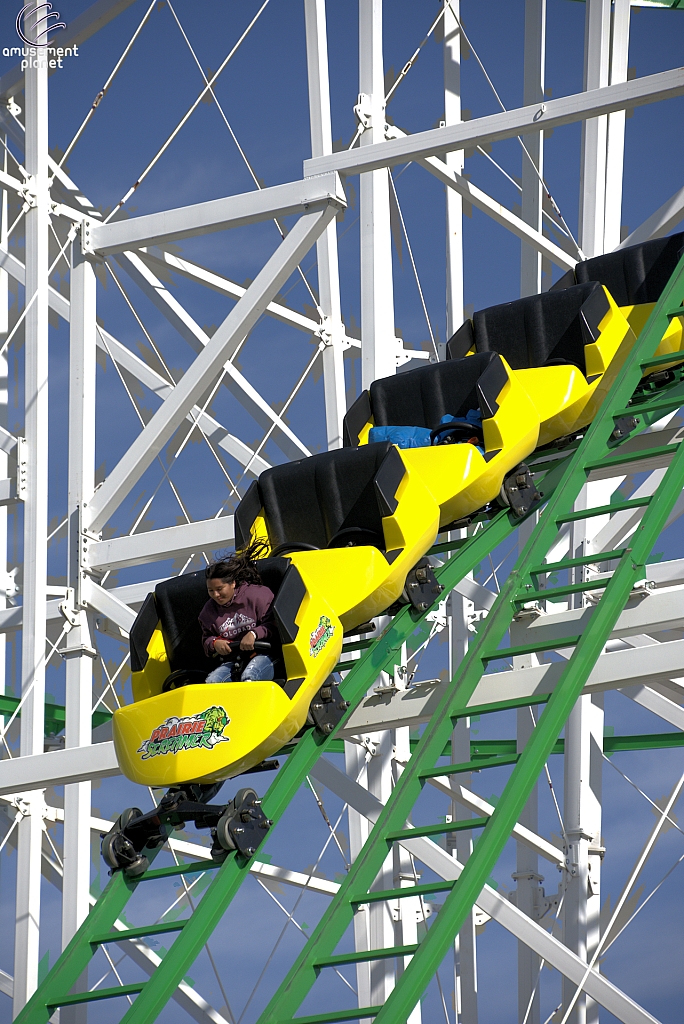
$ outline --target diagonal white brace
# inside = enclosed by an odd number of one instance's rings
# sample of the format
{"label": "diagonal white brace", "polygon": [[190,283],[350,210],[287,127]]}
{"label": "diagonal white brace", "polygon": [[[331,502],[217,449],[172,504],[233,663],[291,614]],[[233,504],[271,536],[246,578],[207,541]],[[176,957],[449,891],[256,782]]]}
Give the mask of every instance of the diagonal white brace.
{"label": "diagonal white brace", "polygon": [[[201,352],[211,338],[199,325],[135,252],[126,252],[114,258],[156,307],[196,352]],[[237,352],[243,339],[237,336],[226,352],[226,361],[223,367],[225,374],[224,383],[262,428],[267,429],[275,425],[280,435],[278,442],[289,459],[298,459],[311,453],[281,418],[237,369],[231,361]]]}
{"label": "diagonal white brace", "polygon": [[169,439],[209,384],[222,369],[227,351],[238,336],[244,337],[252,328],[266,307],[337,212],[337,204],[331,202],[316,210],[303,214],[213,336],[161,407],[147,424],[97,492],[85,512],[88,529],[97,532],[102,528]]}

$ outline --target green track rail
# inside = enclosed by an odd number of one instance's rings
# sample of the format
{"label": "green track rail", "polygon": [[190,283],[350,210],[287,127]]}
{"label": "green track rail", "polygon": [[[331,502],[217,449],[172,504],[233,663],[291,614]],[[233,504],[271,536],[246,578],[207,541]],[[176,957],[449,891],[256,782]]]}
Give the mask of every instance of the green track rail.
{"label": "green track rail", "polygon": [[[368,1019],[397,1024],[407,1018],[443,959],[486,882],[571,711],[635,583],[642,578],[648,557],[684,484],[684,447],[668,445],[673,457],[653,500],[643,506],[644,514],[630,547],[610,554],[616,566],[593,613],[590,630],[552,645],[575,648],[548,700],[536,697],[515,704],[545,704],[533,735],[520,757],[493,756],[477,761],[478,770],[506,761],[516,765],[491,818],[467,822],[480,830],[477,844],[456,885],[445,886],[446,902],[417,947],[336,955],[336,948],[352,919],[355,909],[373,885],[392,843],[410,834],[406,823],[428,777],[435,772],[457,718],[484,710],[469,703],[489,662],[512,656],[513,648],[502,646],[518,608],[537,587],[537,577],[556,538],[560,522],[568,521],[591,466],[605,465],[606,456],[627,466],[643,457],[643,453],[623,454],[611,438],[617,417],[629,404],[668,322],[668,312],[684,300],[684,262],[682,258],[625,365],[613,374],[609,395],[578,448],[545,466],[538,458],[536,482],[546,504],[539,523],[419,741],[410,760],[362,850],[297,960],[261,1017],[260,1024],[327,1022]],[[139,984],[92,992],[72,992],[99,945],[135,937],[112,929],[134,892],[148,880],[213,868],[205,863],[149,870],[134,881],[117,871],[86,920],[16,1020],[21,1024],[45,1024],[57,1007],[128,994],[137,996],[122,1018],[124,1024],[147,1024],[159,1015],[214,930],[249,873],[250,861],[232,853],[219,868],[192,916],[178,925],[179,934],[150,979]],[[409,955],[413,957],[384,1006],[334,1010],[312,1017],[295,1016],[321,971],[343,957],[345,962]],[[429,634],[432,607],[422,614],[404,607],[349,672],[340,688],[351,705],[347,718],[380,674],[398,662],[403,642],[419,643]],[[335,734],[325,739],[310,729],[297,743],[263,799],[263,811],[277,825],[317,759],[336,748]],[[436,574],[448,593],[484,558],[515,531],[520,522],[502,511],[459,547]],[[659,416],[648,409],[664,401],[663,391],[639,397],[639,430]],[[410,831],[411,836],[442,833],[453,825],[436,825]],[[162,933],[163,925],[135,929],[136,935]],[[574,568],[561,561],[555,569]],[[547,601],[554,591],[543,591]]]}

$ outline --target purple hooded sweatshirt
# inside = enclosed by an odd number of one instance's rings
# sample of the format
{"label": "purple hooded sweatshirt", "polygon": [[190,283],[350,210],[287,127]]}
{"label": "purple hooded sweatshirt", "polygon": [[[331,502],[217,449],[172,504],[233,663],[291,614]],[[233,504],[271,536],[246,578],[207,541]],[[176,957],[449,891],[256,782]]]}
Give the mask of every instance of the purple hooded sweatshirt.
{"label": "purple hooded sweatshirt", "polygon": [[218,638],[224,639],[230,642],[240,640],[248,631],[253,631],[257,640],[262,641],[277,642],[277,634],[271,608],[274,596],[271,590],[263,585],[245,583],[238,586],[229,605],[218,605],[213,599],[209,599],[200,612],[199,619],[202,631],[202,641],[206,654],[211,657],[214,653],[214,641]]}

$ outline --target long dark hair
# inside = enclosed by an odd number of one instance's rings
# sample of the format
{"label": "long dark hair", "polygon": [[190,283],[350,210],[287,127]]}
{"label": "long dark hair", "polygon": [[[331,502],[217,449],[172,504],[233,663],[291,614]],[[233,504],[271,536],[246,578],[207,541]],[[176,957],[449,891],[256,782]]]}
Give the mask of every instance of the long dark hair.
{"label": "long dark hair", "polygon": [[264,556],[268,546],[264,541],[255,541],[234,553],[211,564],[205,569],[206,580],[219,579],[239,585],[247,583],[260,585],[262,581],[255,563],[257,559]]}

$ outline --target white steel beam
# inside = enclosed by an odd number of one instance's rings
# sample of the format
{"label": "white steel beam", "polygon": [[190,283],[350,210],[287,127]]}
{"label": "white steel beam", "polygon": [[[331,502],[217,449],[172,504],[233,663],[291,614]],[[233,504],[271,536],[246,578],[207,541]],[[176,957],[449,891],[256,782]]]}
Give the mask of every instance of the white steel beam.
{"label": "white steel beam", "polygon": [[[246,288],[191,261],[157,247],[151,247],[140,252],[141,258],[153,268],[164,268],[201,284],[227,297],[238,300],[244,295]],[[321,329],[322,323],[279,302],[268,303],[264,314],[309,334],[314,334]],[[360,341],[345,335],[344,344],[353,347],[360,348]]]}
{"label": "white steel beam", "polygon": [[684,217],[684,187],[682,187],[638,227],[623,240],[618,247],[620,249],[647,241],[651,239],[666,236]]}
{"label": "white steel beam", "polygon": [[338,175],[326,172],[314,179],[307,178],[272,187],[170,210],[106,224],[90,223],[88,247],[101,255],[158,244],[258,222],[267,219],[312,211],[318,205],[327,206],[330,201],[339,209],[346,207],[345,194]]}
{"label": "white steel beam", "polygon": [[52,786],[73,784],[77,782],[121,775],[112,741],[87,746],[71,748],[13,758],[8,758],[0,760],[0,796],[46,789]]}
{"label": "white steel beam", "polygon": [[[362,387],[367,389],[374,380],[392,375],[396,372],[397,342],[395,338],[394,315],[389,171],[380,166],[361,174],[359,185],[362,369]],[[357,115],[362,128],[358,152],[370,151],[377,145],[385,145],[385,102],[382,25],[383,0],[359,0],[359,102]],[[332,154],[309,161],[314,164],[321,160],[334,160],[336,155]]]}
{"label": "white steel beam", "polygon": [[[655,1018],[593,968],[585,978],[587,964],[533,920],[521,912],[503,895],[486,884],[477,900],[477,906],[535,952],[564,976],[570,979],[625,1024],[659,1024]],[[464,867],[439,846],[427,837],[403,840],[400,844],[441,878],[457,880]],[[341,797],[374,824],[383,810],[383,804],[351,779],[334,769],[335,777],[324,768],[325,777],[339,785]],[[312,775],[325,759],[321,759],[312,767]]]}
{"label": "white steel beam", "polygon": [[[322,354],[328,450],[342,447],[342,424],[346,409],[345,380],[343,356],[345,334],[341,311],[336,221],[332,221],[317,241],[317,254],[319,301],[323,322],[319,332],[325,344]],[[331,122],[325,0],[305,0],[305,15],[311,144],[313,158],[333,153]]]}
{"label": "white steel beam", "polygon": [[[582,138],[579,213],[579,243],[586,257],[592,257],[603,253],[605,222],[607,130],[607,116],[599,115],[585,120],[582,126]],[[584,56],[584,90],[596,92],[609,85],[610,59],[611,0],[586,0]]]}
{"label": "white steel beam", "polygon": [[146,425],[115,468],[95,494],[90,505],[88,527],[95,532],[101,529],[166,443],[209,384],[221,370],[225,361],[225,353],[237,336],[245,336],[252,328],[268,303],[287,279],[320,234],[335,215],[339,205],[331,202],[322,209],[303,214],[252,283],[243,297],[229,314],[161,407]]}
{"label": "white steel beam", "polygon": [[[601,839],[602,805],[602,763],[604,719],[602,694],[580,696],[565,723],[563,822],[568,845],[563,912],[563,942],[585,962],[590,962],[600,939],[600,883],[603,849]],[[574,1024],[598,1024],[598,1005],[583,995],[577,999],[567,1019]],[[575,995],[575,986],[567,979],[563,979],[563,1005],[566,1009]]]}
{"label": "white steel beam", "polygon": [[82,585],[82,599],[85,606],[102,614],[115,623],[128,635],[136,616],[136,612],[120,600],[114,591],[109,591],[99,586],[90,579],[85,579]]}
{"label": "white steel beam", "polygon": [[[555,264],[565,270],[574,268],[578,261],[537,230],[455,171],[450,169],[445,162],[436,157],[429,157],[415,161],[441,181],[449,188],[454,190],[499,224],[509,230],[527,244],[535,253],[545,256]],[[397,134],[397,130],[393,128],[392,135]]]}
{"label": "white steel beam", "polygon": [[[46,66],[30,68],[26,73],[26,170],[33,178],[35,202],[26,213],[25,363],[24,374],[25,406],[25,433],[27,449],[23,558],[24,566],[21,673],[21,694],[24,701],[20,725],[20,760],[37,755],[44,747],[45,661],[46,630],[48,455],[48,261],[49,195],[47,171],[48,113],[47,62],[33,61]],[[30,997],[38,984],[42,824],[42,795],[29,799],[30,813],[21,819],[18,828],[13,1008],[15,1017]],[[27,29],[31,31],[39,16],[37,10],[27,15]]]}
{"label": "white steel beam", "polygon": [[[199,406],[195,404],[185,419],[195,423],[211,442],[224,450],[244,467],[250,466],[247,472],[256,476],[266,469],[270,468],[270,464],[260,455],[256,455],[252,448],[226,430],[226,428]],[[130,373],[164,401],[172,392],[175,387],[105,330],[98,326],[97,335],[98,347],[109,355],[120,368]],[[274,441],[286,455],[292,455],[296,450],[298,458],[302,453],[286,434],[277,428],[274,432]],[[239,399],[245,394],[241,389],[238,394]],[[252,402],[252,409],[257,409]]]}
{"label": "white steel beam", "polygon": [[[626,111],[614,111],[608,117],[607,136],[605,218],[603,252],[609,252],[620,244],[621,229],[625,127]],[[627,81],[628,63],[630,20],[630,0],[614,0],[611,17],[610,56],[610,84]]]}
{"label": "white steel beam", "polygon": [[[67,556],[67,579],[77,602],[72,610],[76,623],[68,631],[64,648],[66,667],[66,690],[65,745],[67,749],[88,747],[92,741],[92,660],[96,653],[92,645],[87,614],[82,609],[81,581],[86,577],[81,566],[81,514],[83,506],[91,497],[95,484],[96,313],[96,282],[94,265],[80,253],[80,246],[73,244],[71,258],[71,303],[69,377],[69,428]],[[62,933],[62,948],[66,947],[89,912],[91,782],[84,781],[64,787],[64,811]]]}
{"label": "white steel beam", "polygon": [[[464,317],[463,248],[463,197],[458,189],[449,187],[446,192],[446,301],[447,341],[463,323]],[[443,20],[444,40],[444,94],[445,126],[462,123],[461,87],[461,33],[458,21],[460,17],[460,0],[451,0],[444,8]],[[464,154],[462,150],[446,154],[443,162],[448,172],[454,175],[454,183],[462,174],[464,167]]]}
{"label": "white steel beam", "polygon": [[417,133],[405,139],[382,142],[363,148],[339,152],[327,157],[304,161],[304,175],[322,174],[334,169],[345,175],[364,173],[376,169],[512,137],[540,129],[546,130],[619,110],[668,99],[684,93],[684,67],[626,82],[547,101],[543,108],[537,104],[490,115],[459,124]]}
{"label": "white steel beam", "polygon": [[[233,364],[233,360],[246,337],[239,334],[226,348],[223,381],[228,389],[264,429],[276,428],[277,441],[290,459],[298,459],[311,453],[281,418],[237,369]],[[117,261],[163,315],[196,352],[200,352],[209,344],[210,337],[197,323],[136,253],[126,252],[116,257]]]}
{"label": "white steel beam", "polygon": [[120,537],[88,543],[88,565],[98,571],[118,569],[127,566],[140,565],[201,551],[209,551],[218,547],[231,545],[235,538],[233,515],[216,518]]}
{"label": "white steel beam", "polygon": [[[525,24],[523,90],[523,104],[527,105],[544,103],[546,44],[546,0],[525,0]],[[527,153],[522,153],[522,172],[521,219],[542,236],[543,168],[543,132],[538,131],[524,136],[523,140]],[[542,252],[537,247],[523,243],[521,247],[521,275],[520,294],[525,297],[542,291]],[[535,1005],[529,1024],[537,1024],[538,1009]]]}

